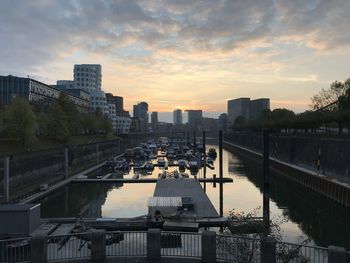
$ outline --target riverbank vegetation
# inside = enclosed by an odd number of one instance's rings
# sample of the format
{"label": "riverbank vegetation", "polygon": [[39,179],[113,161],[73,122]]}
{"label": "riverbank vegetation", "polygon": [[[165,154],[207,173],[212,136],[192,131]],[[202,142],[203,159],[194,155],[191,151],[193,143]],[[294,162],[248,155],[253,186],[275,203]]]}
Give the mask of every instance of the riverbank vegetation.
{"label": "riverbank vegetation", "polygon": [[83,113],[79,112],[76,106],[70,101],[66,95],[61,94],[57,101],[51,104],[47,107],[35,107],[29,104],[27,100],[19,97],[14,99],[13,103],[9,105],[0,111],[0,152],[4,153],[42,149],[57,147],[67,144],[86,143],[109,139],[113,139],[111,122],[98,108],[95,112],[89,113]]}
{"label": "riverbank vegetation", "polygon": [[318,131],[322,131],[327,134],[335,133],[342,135],[345,129],[349,135],[350,133],[350,79],[343,82],[336,81],[332,83],[328,89],[323,89],[311,98],[311,109],[301,113],[295,113],[288,109],[280,108],[272,110],[266,110],[262,112],[259,117],[253,120],[245,120],[244,116],[239,116],[231,128],[233,130],[260,130],[264,128],[281,132],[302,131],[306,133],[315,133]]}

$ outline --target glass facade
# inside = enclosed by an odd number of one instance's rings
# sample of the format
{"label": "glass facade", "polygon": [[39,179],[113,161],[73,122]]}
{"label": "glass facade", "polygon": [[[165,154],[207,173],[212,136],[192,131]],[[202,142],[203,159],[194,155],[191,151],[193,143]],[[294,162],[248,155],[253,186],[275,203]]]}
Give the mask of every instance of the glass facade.
{"label": "glass facade", "polygon": [[65,93],[69,98],[77,107],[79,111],[84,112],[88,112],[89,108],[89,100],[67,93],[35,80],[27,78],[16,77],[12,76],[0,76],[0,106],[2,107],[6,105],[11,103],[14,98],[18,96],[22,97],[26,99],[32,104],[36,105],[40,107],[45,107],[49,105],[56,100],[57,100],[61,92]]}
{"label": "glass facade", "polygon": [[11,76],[0,76],[0,106],[1,108],[8,104],[10,104],[14,98],[19,96],[29,100],[29,83],[30,79],[26,78],[19,78]]}

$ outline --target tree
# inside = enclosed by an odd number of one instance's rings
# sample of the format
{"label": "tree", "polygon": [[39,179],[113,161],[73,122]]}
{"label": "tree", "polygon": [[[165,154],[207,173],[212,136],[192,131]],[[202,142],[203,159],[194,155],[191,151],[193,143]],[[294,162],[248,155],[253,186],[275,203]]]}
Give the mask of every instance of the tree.
{"label": "tree", "polygon": [[48,136],[58,141],[63,142],[67,142],[70,134],[69,135],[68,119],[61,107],[57,102],[53,102],[55,103],[51,104],[48,110],[46,117],[44,118],[45,128],[46,131]]}
{"label": "tree", "polygon": [[337,81],[336,81],[332,83],[328,89],[322,89],[319,93],[315,95],[311,98],[312,104],[311,106],[313,110],[317,110],[325,107],[337,102],[339,98],[345,94],[347,88],[345,84],[341,82]]}
{"label": "tree", "polygon": [[78,132],[79,126],[81,125],[80,120],[81,120],[79,112],[76,106],[69,98],[66,94],[62,93],[60,93],[60,95],[57,101],[57,103],[60,107],[61,109],[64,113],[67,119],[67,123],[70,134],[77,134]]}
{"label": "tree", "polygon": [[37,125],[36,117],[31,107],[25,98],[17,97],[13,101],[5,110],[4,116],[4,120],[5,132],[11,137],[19,141],[22,146],[29,146],[35,139],[35,133]]}

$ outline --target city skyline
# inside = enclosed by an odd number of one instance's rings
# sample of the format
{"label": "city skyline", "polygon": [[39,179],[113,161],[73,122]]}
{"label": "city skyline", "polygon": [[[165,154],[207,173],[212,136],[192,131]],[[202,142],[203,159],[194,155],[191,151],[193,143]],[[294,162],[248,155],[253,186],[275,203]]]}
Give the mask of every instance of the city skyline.
{"label": "city skyline", "polygon": [[0,46],[1,65],[0,75],[28,76],[51,85],[61,79],[72,79],[72,64],[101,64],[103,68],[102,89],[125,98],[125,109],[130,110],[138,101],[148,101],[151,111],[171,112],[175,109],[201,109],[206,112],[226,112],[226,100],[242,97],[271,97],[271,109],[282,107],[299,112],[309,109],[310,97],[336,80],[343,81],[349,77],[347,70],[350,65],[348,58],[350,41],[348,30],[350,1],[260,1],[256,3],[245,1],[219,1],[215,4],[210,1],[175,1],[103,1],[1,1],[0,32],[3,37]]}

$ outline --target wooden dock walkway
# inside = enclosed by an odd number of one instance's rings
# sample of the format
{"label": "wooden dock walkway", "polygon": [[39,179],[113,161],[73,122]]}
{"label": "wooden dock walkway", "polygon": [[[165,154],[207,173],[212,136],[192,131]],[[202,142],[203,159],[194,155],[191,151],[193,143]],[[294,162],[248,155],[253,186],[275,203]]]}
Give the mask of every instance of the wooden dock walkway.
{"label": "wooden dock walkway", "polygon": [[169,179],[165,180],[158,180],[156,186],[154,193],[154,197],[177,197],[175,196],[184,197],[188,197],[192,198],[194,206],[194,211],[185,212],[184,216],[192,216],[196,218],[204,218],[219,217],[219,215],[215,209],[213,205],[201,186],[199,180],[191,179]]}

